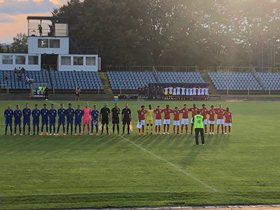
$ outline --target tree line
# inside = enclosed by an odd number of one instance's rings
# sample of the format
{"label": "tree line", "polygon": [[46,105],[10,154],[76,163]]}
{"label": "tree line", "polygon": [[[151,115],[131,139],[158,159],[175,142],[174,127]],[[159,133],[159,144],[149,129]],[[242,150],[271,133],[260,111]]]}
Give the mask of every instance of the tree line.
{"label": "tree line", "polygon": [[71,53],[93,53],[98,52],[102,60],[103,67],[110,65],[174,65],[178,66],[187,65],[212,66],[226,65],[245,66],[268,66],[272,67],[279,66],[280,28],[280,0],[246,0],[240,1],[230,0],[129,0],[71,0],[65,5],[53,11],[53,16],[61,18],[69,24]]}

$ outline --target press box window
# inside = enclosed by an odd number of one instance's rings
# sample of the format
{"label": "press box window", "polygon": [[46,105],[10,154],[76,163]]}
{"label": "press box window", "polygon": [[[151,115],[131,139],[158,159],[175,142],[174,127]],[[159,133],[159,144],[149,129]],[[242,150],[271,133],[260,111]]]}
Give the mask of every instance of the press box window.
{"label": "press box window", "polygon": [[74,57],[74,65],[83,65],[83,57]]}
{"label": "press box window", "polygon": [[61,65],[71,65],[71,57],[69,56],[61,56]]}
{"label": "press box window", "polygon": [[9,55],[3,55],[2,58],[2,64],[13,64],[13,56]]}
{"label": "press box window", "polygon": [[91,65],[94,66],[96,65],[96,57],[86,57],[86,65],[91,66]]}
{"label": "press box window", "polygon": [[24,56],[16,56],[16,64],[25,65],[26,61],[26,57]]}
{"label": "press box window", "polygon": [[48,48],[48,39],[38,39],[38,48]]}
{"label": "press box window", "polygon": [[50,48],[60,48],[60,40],[56,39],[51,39],[50,42]]}
{"label": "press box window", "polygon": [[38,63],[38,56],[28,56],[28,64],[31,65],[38,65],[39,61]]}

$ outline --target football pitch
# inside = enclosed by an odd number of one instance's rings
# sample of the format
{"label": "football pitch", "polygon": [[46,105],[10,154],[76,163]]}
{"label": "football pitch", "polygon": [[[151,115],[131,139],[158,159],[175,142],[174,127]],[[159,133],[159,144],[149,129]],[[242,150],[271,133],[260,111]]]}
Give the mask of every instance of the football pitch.
{"label": "football pitch", "polygon": [[[207,108],[212,104],[216,106],[220,103],[225,107],[229,106],[233,115],[233,126],[231,135],[206,135],[206,146],[195,146],[194,136],[184,134],[156,135],[138,136],[135,126],[137,121],[137,110],[143,103],[146,107],[150,104],[163,107],[169,103],[172,109],[176,106],[182,107],[185,102],[133,101],[127,101],[133,113],[133,131],[131,135],[73,136],[4,136],[4,121],[3,112],[7,105],[11,104],[13,110],[18,103],[23,108],[26,101],[1,101],[0,106],[1,113],[0,120],[0,209],[41,209],[123,207],[164,206],[181,206],[192,205],[196,206],[211,205],[244,204],[271,204],[280,203],[280,123],[279,112],[280,102],[246,102],[242,101],[220,102],[206,102]],[[189,108],[194,103],[200,108],[203,102],[191,102],[187,102]],[[29,101],[30,108],[37,102],[41,108],[44,102]],[[47,101],[47,105],[54,103],[57,109],[61,101]],[[72,102],[75,109],[77,104],[84,105],[85,102]],[[105,102],[96,102],[99,110]],[[122,110],[126,102],[117,102]],[[109,107],[113,108],[114,102],[108,102]],[[89,102],[91,107],[95,102]]]}

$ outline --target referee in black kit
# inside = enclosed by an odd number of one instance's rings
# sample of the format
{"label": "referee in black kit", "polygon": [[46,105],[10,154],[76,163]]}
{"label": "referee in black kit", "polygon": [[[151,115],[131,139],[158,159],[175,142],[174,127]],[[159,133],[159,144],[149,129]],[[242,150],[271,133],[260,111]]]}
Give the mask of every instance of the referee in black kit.
{"label": "referee in black kit", "polygon": [[109,133],[109,125],[108,127],[109,123],[110,114],[110,110],[107,106],[107,105],[106,103],[102,109],[101,108],[100,115],[100,120],[102,124],[102,129],[101,134],[103,134],[104,130],[104,126],[106,123],[106,130],[108,135]]}
{"label": "referee in black kit", "polygon": [[125,127],[127,124],[127,134],[130,134],[130,130],[131,116],[131,109],[128,108],[128,104],[127,103],[125,107],[122,111],[122,115],[123,127],[123,135],[125,131]]}
{"label": "referee in black kit", "polygon": [[112,113],[112,117],[113,131],[113,135],[115,132],[115,127],[117,127],[117,131],[119,135],[119,121],[120,109],[116,103],[114,109],[113,107],[111,111]]}

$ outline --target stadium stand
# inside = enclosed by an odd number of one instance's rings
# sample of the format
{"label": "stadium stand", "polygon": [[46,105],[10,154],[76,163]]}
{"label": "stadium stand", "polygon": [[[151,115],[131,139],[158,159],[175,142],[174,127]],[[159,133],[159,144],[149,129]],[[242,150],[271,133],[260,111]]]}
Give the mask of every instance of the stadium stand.
{"label": "stadium stand", "polygon": [[112,90],[117,90],[121,89],[126,90],[136,90],[149,84],[150,83],[155,83],[156,81],[155,76],[154,78],[153,72],[149,72],[145,71],[141,72],[137,72],[127,71],[129,72],[123,71],[109,71],[108,73],[107,71],[108,78],[112,88]]}
{"label": "stadium stand", "polygon": [[98,74],[98,72],[82,71],[57,71],[55,72],[51,72],[51,77],[53,85],[53,88],[59,90],[70,90],[76,89],[74,88],[78,86],[83,90],[103,90],[103,86],[100,78]]}
{"label": "stadium stand", "polygon": [[261,72],[256,72],[255,74],[257,77],[261,82],[265,90],[269,90],[274,91],[280,90],[280,73],[274,72],[265,72],[267,73]]}
{"label": "stadium stand", "polygon": [[195,72],[157,72],[158,81],[161,83],[205,83],[200,74],[201,73]]}
{"label": "stadium stand", "polygon": [[217,90],[219,91],[228,90],[240,91],[251,90],[258,91],[263,90],[263,89],[261,85],[256,79],[251,72],[209,72],[208,74]]}
{"label": "stadium stand", "polygon": [[[46,71],[26,71],[26,76],[31,79],[33,79],[35,83],[46,83],[49,88],[54,88],[58,90],[73,90],[76,86],[80,86],[84,90],[102,90],[103,88],[101,80],[97,72],[81,72],[70,71],[52,72],[50,73]],[[15,75],[13,71],[0,71],[1,86],[2,88],[6,87],[17,90],[30,89],[30,84],[26,83],[25,76],[19,77]],[[2,78],[6,77],[9,79],[5,80]]]}
{"label": "stadium stand", "polygon": [[[1,71],[1,79],[2,83],[1,87],[7,87],[11,89],[17,89],[21,90],[26,89],[30,89],[30,84],[26,83],[26,79],[25,76],[27,76],[29,78],[34,80],[34,82],[39,83],[44,83],[48,84],[48,87],[51,87],[51,83],[48,72],[38,71],[27,71],[26,74],[19,77],[12,71]],[[4,77],[7,77],[7,80],[3,80]]]}

